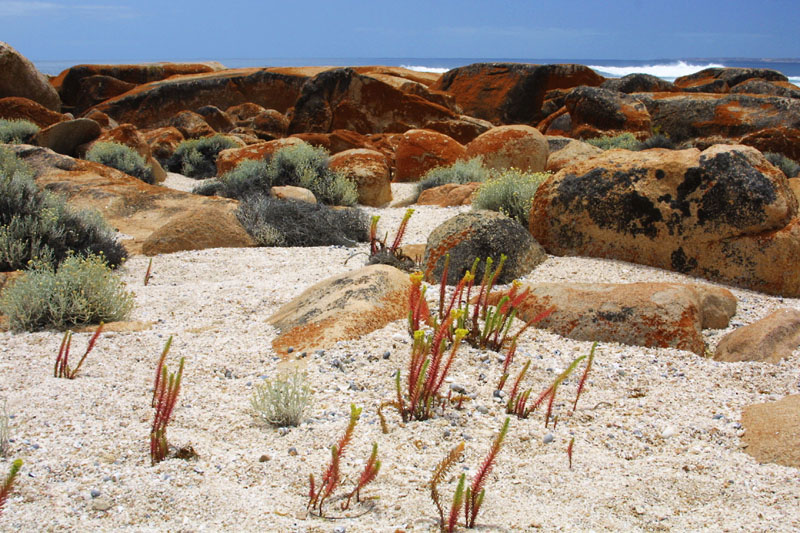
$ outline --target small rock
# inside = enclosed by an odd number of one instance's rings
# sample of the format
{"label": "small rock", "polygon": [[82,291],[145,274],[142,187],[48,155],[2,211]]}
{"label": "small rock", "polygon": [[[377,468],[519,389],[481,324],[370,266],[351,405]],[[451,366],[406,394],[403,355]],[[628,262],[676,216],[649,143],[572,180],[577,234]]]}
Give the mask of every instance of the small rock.
{"label": "small rock", "polygon": [[384,351],[383,358],[384,360],[388,360],[390,357],[391,353],[390,351],[386,351],[385,353]]}
{"label": "small rock", "polygon": [[357,391],[361,390],[359,386],[354,382],[356,381],[351,380],[350,382],[349,380],[348,386],[349,390]]}
{"label": "small rock", "polygon": [[717,420],[723,419],[724,417],[724,415],[720,414],[717,414],[713,415],[712,419]]}
{"label": "small rock", "polygon": [[269,455],[265,454],[264,454],[260,456],[259,461],[260,462],[268,462],[271,458]]}
{"label": "small rock", "polygon": [[297,456],[298,454],[297,449],[294,447],[290,447],[288,450],[288,454],[291,456]]}
{"label": "small rock", "polygon": [[664,429],[661,435],[665,439],[669,438],[673,436],[677,433],[677,429],[673,426],[668,426],[668,427]]}
{"label": "small rock", "polygon": [[478,405],[477,407],[476,405],[476,411],[477,411],[482,414],[488,414],[488,408],[482,405]]}
{"label": "small rock", "polygon": [[451,432],[449,429],[445,429],[443,433],[443,437],[445,438],[449,438],[451,436]]}
{"label": "small rock", "polygon": [[346,528],[343,526],[338,526],[333,529],[333,533],[346,533]]}
{"label": "small rock", "polygon": [[102,494],[101,493],[100,491],[96,489],[92,489],[90,492],[91,498],[93,498],[93,499],[98,497]]}
{"label": "small rock", "polygon": [[506,394],[505,393],[504,391],[500,390],[496,390],[493,392],[493,396],[497,398],[504,398]]}
{"label": "small rock", "polygon": [[552,443],[554,440],[554,435],[551,433],[547,433],[543,438],[543,443],[546,444]]}
{"label": "small rock", "polygon": [[113,507],[113,503],[110,499],[103,497],[98,497],[92,500],[91,508],[96,511],[107,511]]}
{"label": "small rock", "polygon": [[454,383],[450,385],[450,390],[457,393],[462,394],[466,394],[466,389],[462,386]]}
{"label": "small rock", "polygon": [[225,376],[225,378],[230,379],[232,378],[232,374],[231,370],[227,369],[226,369],[224,374]]}
{"label": "small rock", "polygon": [[291,346],[287,348],[287,353],[293,353],[294,351],[294,347],[291,347]]}

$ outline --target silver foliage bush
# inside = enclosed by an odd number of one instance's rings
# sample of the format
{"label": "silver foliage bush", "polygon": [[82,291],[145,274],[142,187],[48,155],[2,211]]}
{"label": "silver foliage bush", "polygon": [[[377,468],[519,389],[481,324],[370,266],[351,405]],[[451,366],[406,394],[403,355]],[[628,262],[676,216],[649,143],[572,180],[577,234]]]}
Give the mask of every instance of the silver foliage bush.
{"label": "silver foliage bush", "polygon": [[301,422],[304,411],[311,399],[311,391],[306,382],[306,374],[298,371],[286,374],[282,374],[272,380],[266,380],[262,384],[256,385],[251,404],[256,416],[268,424],[280,427],[297,426]]}

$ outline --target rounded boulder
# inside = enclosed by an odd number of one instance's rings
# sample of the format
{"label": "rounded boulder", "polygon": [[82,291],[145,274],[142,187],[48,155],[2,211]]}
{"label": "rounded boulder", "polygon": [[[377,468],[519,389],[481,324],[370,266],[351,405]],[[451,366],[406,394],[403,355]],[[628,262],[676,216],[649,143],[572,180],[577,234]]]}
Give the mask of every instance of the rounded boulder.
{"label": "rounded boulder", "polygon": [[481,155],[485,167],[493,169],[502,169],[513,167],[528,172],[540,172],[545,170],[549,152],[548,143],[544,135],[535,128],[524,125],[512,125],[495,127],[477,137],[467,145],[466,152],[468,159]]}

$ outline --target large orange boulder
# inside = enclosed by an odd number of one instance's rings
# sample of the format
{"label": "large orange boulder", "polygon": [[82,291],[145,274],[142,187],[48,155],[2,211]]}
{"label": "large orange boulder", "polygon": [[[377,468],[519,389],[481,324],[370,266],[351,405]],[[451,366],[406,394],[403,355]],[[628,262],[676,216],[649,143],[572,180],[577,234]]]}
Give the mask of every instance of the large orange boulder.
{"label": "large orange boulder", "polygon": [[384,155],[374,150],[360,149],[352,149],[340,152],[332,156],[329,161],[329,167],[333,170],[341,173],[357,185],[358,193],[358,203],[364,205],[378,207],[391,202],[392,198],[390,170]]}
{"label": "large orange boulder", "polygon": [[34,137],[34,143],[40,146],[48,148],[58,153],[71,156],[75,155],[76,151],[79,146],[97,139],[100,135],[102,131],[100,125],[91,119],[81,118],[56,123],[40,130]]}
{"label": "large orange boulder", "polygon": [[25,120],[33,123],[40,127],[46,127],[61,121],[69,120],[67,116],[47,108],[38,103],[26,98],[20,97],[6,97],[0,99],[0,118],[6,119]]}
{"label": "large orange boulder", "polygon": [[793,160],[800,161],[800,128],[796,128],[777,127],[775,128],[768,128],[751,133],[741,137],[739,141],[743,144],[755,147],[763,153],[769,152],[780,153]]}
{"label": "large orange boulder", "polygon": [[416,94],[407,93],[383,81],[361,74],[350,68],[341,68],[322,72],[306,83],[295,105],[293,117],[289,129],[289,133],[327,133],[337,129],[345,129],[364,134],[391,132],[404,132],[410,129],[421,127],[428,122],[455,118],[457,114],[445,107]]}
{"label": "large orange boulder", "polygon": [[[557,172],[563,168],[572,164],[590,159],[603,153],[602,149],[580,140],[568,139],[561,137],[548,137],[548,143],[551,148],[547,161],[546,170],[550,172]],[[552,139],[566,139],[566,143],[559,143],[555,148]]]}
{"label": "large orange boulder", "polygon": [[495,127],[479,136],[467,145],[466,154],[469,159],[481,155],[485,167],[492,169],[504,169],[512,167],[528,172],[540,172],[545,170],[549,153],[548,142],[544,135],[535,128],[524,125],[512,125]]}
{"label": "large orange boulder", "polygon": [[119,82],[133,86],[144,84],[165,79],[172,76],[205,73],[223,70],[223,66],[218,63],[210,62],[208,63],[158,63],[136,64],[83,64],[70,67],[66,69],[53,79],[51,83],[58,92],[64,104],[70,106],[77,106],[82,96],[83,91],[100,81],[99,78],[87,84],[86,79],[94,77],[103,77],[109,85],[116,85],[106,78],[113,78]]}
{"label": "large orange boulder", "polygon": [[212,136],[217,132],[208,123],[201,114],[190,111],[183,111],[178,113],[170,119],[168,124],[178,129],[186,139],[193,139]]}
{"label": "large orange boulder", "polygon": [[217,175],[220,176],[234,169],[242,160],[256,160],[265,159],[277,151],[283,148],[303,144],[302,140],[291,137],[271,141],[267,141],[239,148],[232,148],[221,151],[218,155],[216,160],[217,170]]}
{"label": "large orange boulder", "polygon": [[[692,284],[642,282],[638,283],[523,283],[518,293],[528,291],[520,305],[518,318],[527,321],[550,309],[555,309],[547,318],[536,323],[534,327],[547,330],[568,338],[579,340],[618,343],[648,347],[676,348],[704,355],[706,347],[702,332],[704,328],[719,329],[727,327],[730,319],[736,312],[737,300],[728,289]],[[499,291],[491,295],[490,302],[495,303],[509,291]]]}
{"label": "large orange boulder", "polygon": [[417,181],[430,169],[441,166],[447,166],[466,156],[466,150],[464,146],[446,135],[428,130],[413,129],[406,132],[400,137],[395,153],[395,169],[394,182],[400,182]]}
{"label": "large orange boulder", "polygon": [[445,72],[438,81],[432,85],[430,89],[446,91],[455,96],[456,102],[467,115],[489,121],[495,124],[537,124],[542,118],[541,109],[547,92],[553,89],[564,89],[582,85],[598,86],[606,79],[584,65],[564,64],[540,65],[509,63],[477,63]]}
{"label": "large orange boulder", "polygon": [[435,205],[441,207],[446,207],[467,205],[471,205],[472,201],[472,197],[481,184],[480,182],[470,182],[465,184],[449,183],[427,189],[421,192],[415,203],[419,205]]}
{"label": "large orange boulder", "polygon": [[542,184],[535,195],[530,214],[530,232],[553,255],[579,255],[617,259],[659,267],[767,293],[800,296],[800,271],[796,267],[800,251],[800,223],[797,200],[785,176],[756,150],[745,146],[716,145],[702,152],[696,149],[680,150],[655,149],[638,152],[611,149],[594,158],[565,167]]}
{"label": "large orange boulder", "polygon": [[171,253],[188,250],[196,250],[212,248],[235,248],[255,246],[256,244],[237,219],[232,205],[201,205],[188,208],[151,233],[142,244],[142,253],[149,256],[165,253]]}
{"label": "large orange boulder", "polygon": [[48,109],[59,112],[61,108],[61,102],[58,94],[49,82],[46,76],[37,70],[33,63],[5,42],[0,41],[0,98],[15,96],[26,98],[40,104]]}
{"label": "large orange boulder", "polygon": [[143,131],[142,135],[148,144],[152,155],[161,162],[165,162],[173,155],[179,144],[185,140],[183,134],[175,127],[170,126],[166,127]]}
{"label": "large orange boulder", "polygon": [[170,117],[184,110],[193,111],[209,104],[224,110],[238,104],[249,102],[284,113],[295,104],[302,86],[308,80],[307,76],[275,72],[270,69],[248,68],[189,75],[179,75],[166,79],[140,85],[128,92],[106,101],[94,107],[120,122],[132,123],[140,128],[153,128],[167,125]]}
{"label": "large orange boulder", "polygon": [[771,128],[800,129],[800,100],[785,97],[738,94],[636,93],[635,97],[646,106],[650,115],[652,127],[669,136],[673,141],[679,142],[690,139],[717,136],[730,139],[735,139],[748,134]]}
{"label": "large orange boulder", "polygon": [[79,114],[95,105],[133,89],[136,85],[132,83],[125,82],[111,76],[95,75],[81,79],[80,88],[74,106],[73,112]]}
{"label": "large orange boulder", "polygon": [[649,137],[651,133],[651,119],[647,108],[636,97],[617,91],[595,87],[577,87],[566,97],[565,104],[570,116],[573,137],[580,138],[592,138],[604,135],[614,136],[626,132],[632,133],[638,138],[643,139]]}
{"label": "large orange boulder", "polygon": [[455,118],[451,118],[443,120],[430,121],[425,124],[424,128],[442,133],[454,139],[460,143],[465,144],[470,142],[493,127],[493,123],[465,115],[462,115]]}

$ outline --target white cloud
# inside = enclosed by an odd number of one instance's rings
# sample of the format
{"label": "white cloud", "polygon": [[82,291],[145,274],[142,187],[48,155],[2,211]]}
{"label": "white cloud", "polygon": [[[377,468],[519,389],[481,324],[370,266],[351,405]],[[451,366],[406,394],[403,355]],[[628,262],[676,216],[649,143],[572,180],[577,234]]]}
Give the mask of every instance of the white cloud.
{"label": "white cloud", "polygon": [[22,16],[36,14],[44,11],[48,11],[61,8],[62,7],[57,4],[50,2],[24,1],[0,1],[0,16]]}

